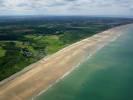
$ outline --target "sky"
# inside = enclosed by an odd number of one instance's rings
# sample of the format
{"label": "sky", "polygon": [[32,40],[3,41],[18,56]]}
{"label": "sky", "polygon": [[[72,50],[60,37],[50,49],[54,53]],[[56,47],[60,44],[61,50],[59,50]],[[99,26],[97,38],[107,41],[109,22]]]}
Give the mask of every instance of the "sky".
{"label": "sky", "polygon": [[133,17],[133,0],[0,0],[0,15],[79,15],[100,16],[112,16],[129,17]]}

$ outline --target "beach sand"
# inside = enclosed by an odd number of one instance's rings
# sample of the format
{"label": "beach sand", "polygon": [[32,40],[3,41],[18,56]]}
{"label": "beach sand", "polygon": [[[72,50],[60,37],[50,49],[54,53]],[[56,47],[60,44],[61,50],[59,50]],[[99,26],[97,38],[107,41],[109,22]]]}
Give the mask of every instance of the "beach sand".
{"label": "beach sand", "polygon": [[60,80],[61,79],[67,75],[73,70],[75,69],[77,65],[84,61],[88,56],[92,56],[94,54],[99,50],[110,42],[114,40],[118,37],[120,36],[120,31],[119,33],[121,27],[125,27],[126,26],[122,26],[114,28],[113,28],[103,32],[97,34],[91,37],[87,38],[83,40],[73,44],[65,48],[50,56],[39,61],[32,65],[31,64],[31,68],[29,70],[23,71],[24,72],[13,77],[11,77],[1,82],[0,87],[0,100],[29,100],[45,91]]}

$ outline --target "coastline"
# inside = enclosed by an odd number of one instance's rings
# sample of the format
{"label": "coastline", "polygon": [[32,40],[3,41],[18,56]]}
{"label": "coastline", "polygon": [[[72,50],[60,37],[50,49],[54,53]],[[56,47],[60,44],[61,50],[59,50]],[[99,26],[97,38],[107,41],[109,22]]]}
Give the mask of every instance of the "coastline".
{"label": "coastline", "polygon": [[[100,50],[105,46],[108,44],[109,43],[105,44],[105,45],[98,48],[95,52],[91,54],[86,58],[81,61],[82,62],[77,63],[77,65],[72,68],[72,69],[67,72],[61,77],[52,84],[51,84],[44,90],[43,90],[38,94],[32,97],[32,100],[35,100],[35,98],[44,93],[48,91],[47,90],[51,88],[57,83],[61,80],[63,79],[73,71],[81,65],[79,64],[81,64],[88,59],[90,59],[94,54]],[[110,41],[108,42],[112,42],[116,40],[120,35],[120,33],[118,36],[114,38]]]}
{"label": "coastline", "polygon": [[[16,77],[15,77],[11,80],[6,81],[5,84],[0,85],[0,100],[8,100],[8,98],[10,98],[10,100],[19,100],[23,99],[27,100],[32,97],[30,96],[35,96],[35,94],[42,93],[42,89],[43,90],[45,91],[51,87],[61,79],[62,79],[66,76],[77,67],[77,64],[79,64],[85,59],[89,56],[87,55],[90,54],[90,57],[110,42],[111,42],[118,38],[120,36],[120,32],[118,35],[117,32],[119,29],[120,26],[120,28],[127,25],[122,25],[108,30],[97,34],[73,44],[65,48],[64,48],[56,53],[46,58],[44,58],[36,63],[35,67],[33,67],[34,63],[31,68],[31,69],[28,70],[21,75]],[[36,85],[37,83],[37,87],[36,86],[34,90],[32,85],[30,92],[30,94],[28,94],[28,89],[25,87],[28,87],[30,85],[35,83],[31,83],[30,81],[35,82]],[[39,80],[35,80],[35,75],[39,75],[40,74],[45,75],[45,72],[48,77],[43,78],[45,77],[42,76]],[[52,75],[57,75],[56,79],[54,76],[49,76],[50,75],[48,71],[54,72]],[[47,84],[41,84],[40,86],[38,85],[40,81],[40,80]],[[17,88],[21,86],[25,88],[26,89],[25,90],[21,88],[19,91],[19,88]],[[63,59],[65,58],[66,60],[67,61],[59,62]],[[58,72],[61,67],[62,69],[63,72]],[[52,77],[52,80],[47,78],[50,77]],[[54,64],[56,66],[57,63],[57,67],[53,67]],[[25,86],[21,83],[23,83],[28,86]],[[70,65],[70,67],[69,68],[66,66]],[[55,60],[55,63],[54,61],[52,62],[51,60]],[[39,90],[37,90],[37,88],[38,86],[39,88]],[[23,94],[24,91],[26,91],[27,92]],[[58,69],[58,65],[60,66]],[[45,87],[42,85],[46,85]],[[44,71],[41,70],[45,69],[44,70]],[[58,75],[56,73],[59,73]],[[87,51],[90,50],[89,52]],[[76,59],[77,61],[74,60]],[[64,67],[63,69],[62,66]],[[28,78],[25,77],[27,76]],[[12,93],[10,92],[13,91]],[[18,90],[19,92],[17,93]],[[9,95],[9,97],[8,96],[6,95]],[[58,60],[58,64],[57,62]],[[68,62],[70,63],[67,63]],[[49,81],[51,82],[48,82]]]}

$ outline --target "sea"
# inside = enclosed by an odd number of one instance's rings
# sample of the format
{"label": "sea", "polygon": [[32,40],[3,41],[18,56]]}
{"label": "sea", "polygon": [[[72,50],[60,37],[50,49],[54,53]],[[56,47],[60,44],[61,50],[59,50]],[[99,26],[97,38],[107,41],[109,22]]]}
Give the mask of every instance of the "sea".
{"label": "sea", "polygon": [[76,69],[63,79],[58,82],[45,92],[35,98],[35,100],[133,100],[133,24],[130,24],[125,27],[125,29],[122,28],[120,32],[122,32],[121,36],[114,41],[105,46],[94,55],[91,58],[87,59],[82,63]]}

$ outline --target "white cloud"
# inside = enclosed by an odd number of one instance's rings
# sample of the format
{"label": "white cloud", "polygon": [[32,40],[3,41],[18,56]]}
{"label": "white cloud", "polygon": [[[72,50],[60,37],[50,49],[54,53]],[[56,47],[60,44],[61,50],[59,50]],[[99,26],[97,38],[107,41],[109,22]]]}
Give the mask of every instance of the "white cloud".
{"label": "white cloud", "polygon": [[43,15],[52,14],[60,15],[63,14],[70,15],[74,14],[83,15],[108,15],[125,16],[133,16],[133,0],[0,0],[0,13],[3,14],[8,14],[6,15],[15,14],[45,14]]}

